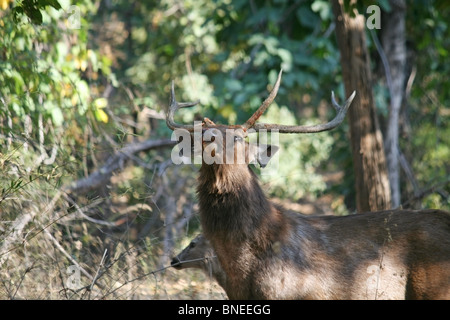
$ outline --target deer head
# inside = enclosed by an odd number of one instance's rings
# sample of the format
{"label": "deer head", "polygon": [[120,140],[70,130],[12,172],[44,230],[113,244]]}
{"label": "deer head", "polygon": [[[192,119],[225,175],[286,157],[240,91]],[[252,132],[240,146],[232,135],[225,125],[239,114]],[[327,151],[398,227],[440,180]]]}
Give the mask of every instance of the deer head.
{"label": "deer head", "polygon": [[208,270],[208,264],[211,263],[211,259],[216,259],[215,253],[208,240],[204,236],[200,234],[195,238],[177,255],[173,258],[170,265],[176,269],[196,268],[206,270]]}
{"label": "deer head", "polygon": [[[204,118],[201,127],[202,146],[203,154],[208,156],[203,158],[203,163],[210,165],[216,164],[235,165],[239,165],[253,163],[257,163],[263,167],[267,164],[270,159],[277,151],[278,147],[273,145],[255,144],[247,142],[245,139],[250,133],[259,132],[300,133],[315,133],[330,130],[338,126],[344,119],[347,111],[352,101],[355,96],[356,92],[351,95],[342,107],[336,102],[333,91],[331,96],[332,104],[335,108],[337,112],[335,118],[327,123],[323,124],[308,126],[291,126],[276,124],[257,123],[257,121],[275,99],[281,82],[282,71],[280,71],[276,82],[268,97],[245,123],[241,125],[230,125],[216,124],[208,118]],[[183,129],[193,134],[196,129],[194,125],[179,124],[174,121],[174,116],[176,111],[181,108],[196,106],[200,101],[192,102],[186,102],[180,103],[176,101],[175,96],[174,84],[172,81],[170,105],[166,118],[167,126],[173,130],[179,129]]]}

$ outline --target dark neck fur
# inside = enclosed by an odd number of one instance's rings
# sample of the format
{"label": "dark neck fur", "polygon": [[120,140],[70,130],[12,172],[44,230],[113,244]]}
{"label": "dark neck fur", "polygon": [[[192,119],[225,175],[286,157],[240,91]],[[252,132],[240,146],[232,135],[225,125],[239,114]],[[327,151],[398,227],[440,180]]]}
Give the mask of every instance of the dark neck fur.
{"label": "dark neck fur", "polygon": [[259,184],[257,177],[247,165],[241,164],[230,165],[226,164],[218,165],[207,165],[203,164],[200,170],[199,182],[197,191],[199,199],[200,211],[204,235],[213,242],[216,238],[223,242],[235,242],[250,241],[257,245],[266,247],[273,238],[273,234],[282,223],[281,215],[266,197]]}

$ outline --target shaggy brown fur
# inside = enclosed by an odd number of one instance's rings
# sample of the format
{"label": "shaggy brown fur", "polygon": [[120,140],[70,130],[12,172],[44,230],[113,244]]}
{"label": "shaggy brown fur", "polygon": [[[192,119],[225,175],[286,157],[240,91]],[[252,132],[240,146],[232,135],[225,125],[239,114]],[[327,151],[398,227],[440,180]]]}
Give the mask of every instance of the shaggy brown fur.
{"label": "shaggy brown fur", "polygon": [[[247,164],[202,164],[198,181],[198,194],[201,220],[204,234],[211,243],[226,274],[225,290],[231,299],[450,299],[450,213],[438,210],[394,210],[351,215],[342,217],[328,216],[311,217],[288,211],[271,203],[266,197],[260,186],[257,178]],[[248,163],[252,158],[252,147],[246,142],[239,141],[234,145],[237,150],[245,148]],[[214,142],[204,142],[204,147]]]}

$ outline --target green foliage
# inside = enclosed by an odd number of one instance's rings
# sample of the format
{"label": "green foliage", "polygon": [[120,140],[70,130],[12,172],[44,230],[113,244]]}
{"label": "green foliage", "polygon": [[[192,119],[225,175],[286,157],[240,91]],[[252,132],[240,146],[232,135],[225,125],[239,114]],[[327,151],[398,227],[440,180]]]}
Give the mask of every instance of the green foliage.
{"label": "green foliage", "polygon": [[[276,162],[275,170],[268,174],[263,174],[260,179],[269,186],[268,191],[274,196],[296,200],[308,196],[316,196],[324,191],[326,186],[321,176],[317,170],[320,166],[321,162],[329,158],[333,140],[330,134],[326,132],[321,134],[311,135],[306,134],[301,136],[293,135],[279,135],[280,149],[277,156],[270,161]],[[262,122],[269,123],[283,123],[287,125],[299,125],[299,124],[292,112],[286,107],[279,107],[275,103],[261,119]],[[309,119],[300,124],[305,125],[317,124],[321,120],[315,119]],[[271,162],[270,166],[275,165]]]}
{"label": "green foliage", "polygon": [[[408,114],[405,133],[402,148],[410,157],[415,176],[421,187],[425,189],[434,186],[441,191],[424,199],[423,205],[427,207],[442,207],[450,210],[449,197],[444,195],[450,193],[450,165],[448,160],[450,156],[450,114],[449,110],[450,100],[450,83],[449,79],[450,69],[448,62],[450,43],[450,33],[449,22],[446,18],[450,13],[450,8],[441,1],[437,1],[431,6],[424,6],[424,2],[416,1],[416,6],[408,6],[408,13],[410,17],[407,21],[408,39],[411,39],[412,62],[417,68],[417,73],[411,88],[410,98],[408,102]],[[421,21],[420,25],[417,21]]]}
{"label": "green foliage", "polygon": [[[277,99],[278,105],[286,105],[283,110],[293,118],[294,106],[306,96],[312,96],[311,105],[317,104],[323,95],[328,98],[332,87],[336,90],[334,75],[337,71],[339,59],[331,37],[322,38],[317,36],[329,30],[332,17],[330,3],[323,1],[308,3],[287,1],[267,2],[255,2],[253,8],[244,1],[183,1],[183,10],[172,10],[178,5],[170,0],[139,7],[140,12],[149,12],[153,19],[140,21],[135,30],[139,35],[139,46],[129,54],[136,55],[135,61],[125,74],[133,84],[143,87],[143,95],[157,94],[154,100],[165,101],[162,97],[167,96],[167,86],[173,78],[176,82],[178,100],[192,101],[200,98],[201,106],[182,112],[181,121],[191,121],[199,114],[223,123],[243,123],[268,95],[267,85],[273,84],[280,68],[284,70],[281,89]],[[297,198],[306,194],[318,195],[326,187],[316,169],[320,161],[327,158],[330,140],[324,139],[326,134],[285,139],[296,148],[285,148],[282,168],[276,183],[279,196]],[[267,122],[289,122],[289,117],[273,118],[268,117]],[[278,189],[289,184],[296,184],[295,191]],[[152,32],[145,35],[143,31],[151,28]],[[331,108],[327,118],[333,114]],[[162,85],[155,88],[156,82]],[[287,173],[296,172],[295,176]],[[277,113],[275,105],[273,113]]]}
{"label": "green foliage", "polygon": [[[180,120],[187,122],[206,116],[223,123],[243,123],[266,96],[280,68],[284,70],[282,85],[276,102],[287,112],[294,115],[325,100],[327,104],[330,90],[343,92],[339,71],[339,58],[332,31],[332,19],[331,4],[326,1],[291,1],[287,0],[256,2],[250,6],[246,1],[185,1],[181,4],[173,0],[148,3],[133,2],[131,6],[127,3],[118,2],[103,8],[102,15],[95,15],[95,9],[92,3],[85,1],[75,4],[81,13],[80,29],[60,29],[56,24],[62,21],[67,26],[70,10],[68,1],[33,1],[21,2],[12,7],[8,15],[2,18],[1,43],[3,55],[0,81],[5,84],[0,90],[3,106],[2,113],[4,117],[15,115],[21,124],[29,114],[33,123],[37,123],[37,115],[43,115],[43,122],[50,120],[55,129],[76,130],[68,128],[74,124],[85,126],[95,122],[94,129],[111,121],[111,116],[132,116],[127,99],[116,99],[117,107],[111,108],[109,100],[101,96],[106,82],[118,87],[125,84],[135,92],[135,105],[140,108],[150,106],[158,111],[163,111],[167,102],[169,82],[175,79],[177,99],[191,101],[200,99],[201,104],[191,110],[183,110]],[[447,74],[448,29],[443,10],[439,11],[431,7],[424,11],[414,6],[408,6],[415,19],[409,20],[411,33],[421,32],[414,21],[424,20],[426,29],[422,37],[416,37],[417,50],[426,50],[434,58],[425,81],[417,81],[411,93],[413,112],[421,112],[413,103],[425,92],[437,92],[436,101],[448,101],[448,81],[441,81],[441,75]],[[301,154],[297,161],[287,161],[283,166],[303,177],[310,177],[314,183],[292,178],[286,173],[279,174],[279,185],[297,184],[296,196],[285,190],[276,193],[295,198],[308,193],[317,195],[324,191],[325,186],[316,170],[329,154],[329,141],[323,142],[323,135],[297,138],[314,147],[309,150],[302,150],[292,140],[286,154]],[[102,47],[109,46],[109,42],[88,41],[92,34],[99,34],[99,26],[118,29],[119,34],[129,34],[130,38],[112,39],[113,53],[102,53]],[[374,90],[378,109],[384,117],[388,115],[387,90],[377,83]],[[420,144],[420,150],[429,150],[432,136],[426,140],[408,141],[403,147],[407,149]],[[441,176],[443,172],[432,165],[429,172],[417,177]],[[437,122],[439,129],[435,134],[448,130],[443,119]],[[267,122],[290,121],[289,115],[281,119],[266,117]],[[37,10],[42,14],[42,21],[32,20],[37,14],[26,15]],[[103,21],[108,15],[116,17],[110,27]],[[390,10],[388,2],[379,0],[378,5],[385,10]],[[425,66],[428,55],[420,55],[418,63]],[[157,134],[171,134],[162,125]],[[321,120],[326,120],[333,116],[331,109]],[[362,11],[370,3],[362,2],[358,10]],[[127,132],[113,124],[110,130]],[[316,108],[308,118],[318,118]],[[341,160],[348,164],[348,151],[341,151],[347,153]],[[446,155],[440,151],[435,157],[441,159]],[[315,146],[325,143],[320,152]],[[308,105],[302,102],[305,96],[309,99]],[[432,38],[436,46],[428,46]],[[443,112],[436,111],[440,119]],[[43,47],[36,44],[52,44]],[[320,153],[320,161],[314,157]]]}
{"label": "green foliage", "polygon": [[83,26],[79,29],[61,29],[58,24],[61,19],[67,21],[67,17],[64,17],[63,10],[57,11],[50,9],[44,11],[43,8],[50,5],[54,8],[59,9],[52,1],[41,1],[37,2],[23,2],[23,6],[31,6],[40,13],[43,19],[40,26],[28,23],[23,16],[11,17],[15,10],[1,19],[3,27],[0,31],[1,38],[0,49],[4,56],[0,61],[1,66],[0,81],[5,84],[0,89],[5,115],[16,116],[23,120],[25,116],[30,115],[33,119],[39,114],[44,115],[44,121],[50,119],[56,127],[61,127],[65,122],[69,123],[73,120],[81,120],[83,125],[87,124],[80,117],[84,117],[89,109],[96,110],[98,105],[92,98],[92,93],[87,80],[98,77],[98,72],[102,72],[106,75],[110,73],[108,66],[103,63],[96,52],[88,47],[88,43],[80,40],[86,39],[88,30],[85,20],[79,22]]}
{"label": "green foliage", "polygon": [[[170,83],[174,79],[178,101],[200,100],[200,106],[181,110],[178,121],[188,122],[208,117],[219,123],[244,123],[268,94],[281,67],[284,74],[277,99],[260,120],[268,123],[307,124],[328,121],[335,115],[329,97],[332,89],[342,102],[344,93],[330,1],[321,0],[225,1],[195,0],[128,1],[58,0],[1,0],[0,5],[0,171],[0,213],[4,221],[14,221],[28,214],[36,214],[21,232],[0,225],[1,247],[12,233],[24,236],[10,252],[16,256],[2,266],[2,279],[14,279],[0,287],[0,297],[13,297],[28,280],[39,279],[36,297],[55,297],[50,288],[59,288],[70,257],[75,258],[93,274],[97,272],[104,250],[108,248],[106,288],[115,288],[116,282],[130,283],[128,277],[137,266],[146,272],[166,264],[177,240],[199,231],[195,195],[195,166],[170,166],[170,150],[160,149],[133,155],[121,162],[121,168],[104,184],[82,196],[64,197],[63,187],[100,169],[124,144],[171,137],[163,116],[168,103]],[[450,209],[449,125],[450,83],[448,5],[442,0],[407,3],[408,70],[418,70],[402,115],[401,150],[408,160],[420,191],[429,191],[414,206]],[[330,133],[280,136],[275,172],[259,171],[262,182],[271,196],[293,201],[326,195],[333,200],[328,203],[338,215],[354,209],[353,171],[347,122]],[[381,118],[389,116],[388,91],[383,83],[375,79],[373,84],[377,109]],[[357,1],[356,8],[363,13],[368,5],[377,4],[384,10],[390,10],[389,1]],[[402,180],[403,199],[407,201],[415,195],[411,182],[405,176]],[[375,68],[377,53],[369,42]],[[324,173],[335,173],[338,178],[324,179]],[[55,236],[52,241],[44,230]],[[158,292],[159,281],[154,286]]]}
{"label": "green foliage", "polygon": [[45,10],[47,6],[52,7],[57,10],[61,9],[61,6],[57,0],[23,0],[16,5],[12,10],[12,13],[16,21],[16,22],[20,22],[21,15],[25,15],[29,18],[32,23],[41,25],[43,21],[43,17],[41,11],[41,10]]}

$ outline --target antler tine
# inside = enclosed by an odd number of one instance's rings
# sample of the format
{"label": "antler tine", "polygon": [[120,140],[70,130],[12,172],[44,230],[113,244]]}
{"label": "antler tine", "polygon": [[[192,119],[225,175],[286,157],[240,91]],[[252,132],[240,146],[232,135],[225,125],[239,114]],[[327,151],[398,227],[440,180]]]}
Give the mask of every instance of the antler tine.
{"label": "antler tine", "polygon": [[173,82],[172,80],[171,88],[171,92],[170,105],[167,114],[166,118],[166,122],[168,127],[173,130],[181,128],[189,131],[192,132],[194,131],[194,126],[192,125],[185,125],[176,123],[173,118],[176,111],[180,108],[191,107],[197,105],[200,101],[198,100],[194,102],[186,102],[178,103],[175,98],[174,80]]}
{"label": "antler tine", "polygon": [[278,75],[277,80],[272,90],[269,95],[254,114],[249,118],[243,126],[246,129],[252,128],[255,124],[255,123],[261,116],[270,105],[272,103],[276,96],[280,85],[282,73],[282,69],[281,69]]}
{"label": "antler tine", "polygon": [[331,100],[334,107],[338,112],[334,119],[333,119],[327,123],[309,126],[291,126],[274,124],[270,124],[256,123],[253,127],[256,131],[263,130],[276,130],[280,133],[313,133],[331,130],[336,127],[342,123],[345,117],[346,113],[354,98],[356,94],[355,90],[342,107],[337,103],[335,99],[334,92],[332,92]]}

